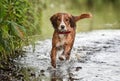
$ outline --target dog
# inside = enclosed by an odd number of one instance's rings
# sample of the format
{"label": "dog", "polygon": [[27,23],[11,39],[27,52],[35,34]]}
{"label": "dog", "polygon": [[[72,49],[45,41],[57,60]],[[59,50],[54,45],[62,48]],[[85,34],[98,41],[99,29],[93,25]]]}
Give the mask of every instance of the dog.
{"label": "dog", "polygon": [[76,31],[76,22],[82,19],[86,18],[90,18],[93,16],[89,13],[85,13],[78,16],[74,16],[70,14],[66,13],[57,13],[52,16],[50,18],[51,23],[54,29],[53,37],[52,38],[52,43],[51,56],[50,54],[51,60],[51,64],[55,69],[56,67],[56,57],[58,52],[61,51],[62,51],[60,57],[59,55],[59,59],[62,61],[63,60],[69,60],[70,56],[71,49],[72,49],[75,37]]}

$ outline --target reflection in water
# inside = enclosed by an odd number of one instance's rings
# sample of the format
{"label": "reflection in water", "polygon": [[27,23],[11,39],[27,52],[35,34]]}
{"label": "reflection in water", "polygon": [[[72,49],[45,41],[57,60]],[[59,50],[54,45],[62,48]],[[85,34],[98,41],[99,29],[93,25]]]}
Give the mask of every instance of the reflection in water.
{"label": "reflection in water", "polygon": [[[50,73],[51,77],[51,81],[73,81],[78,79],[74,78],[75,76],[73,73],[73,72],[78,71],[83,67],[75,67],[71,66],[74,64],[74,61],[64,61],[57,64],[60,64],[57,66],[59,67],[55,69],[51,69],[49,73]],[[69,62],[69,63],[68,64],[68,62]],[[73,75],[74,75],[74,76],[73,77]]]}
{"label": "reflection in water", "polygon": [[53,72],[51,74],[51,81],[64,81],[64,79],[62,73],[60,73],[60,70],[53,70]]}

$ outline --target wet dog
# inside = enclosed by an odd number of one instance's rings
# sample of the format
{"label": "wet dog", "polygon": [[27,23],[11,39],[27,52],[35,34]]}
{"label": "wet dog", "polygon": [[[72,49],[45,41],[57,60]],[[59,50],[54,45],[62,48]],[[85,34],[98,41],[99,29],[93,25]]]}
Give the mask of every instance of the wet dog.
{"label": "wet dog", "polygon": [[51,64],[55,69],[56,67],[56,57],[58,52],[61,51],[61,55],[59,57],[60,60],[69,60],[70,56],[71,49],[72,49],[75,37],[76,31],[76,22],[80,20],[81,19],[88,18],[92,17],[92,15],[88,13],[89,14],[84,13],[86,14],[82,14],[78,16],[74,16],[70,14],[66,13],[58,13],[54,14],[53,16],[51,16],[50,20],[53,26],[54,30],[52,41],[52,45],[51,56]]}

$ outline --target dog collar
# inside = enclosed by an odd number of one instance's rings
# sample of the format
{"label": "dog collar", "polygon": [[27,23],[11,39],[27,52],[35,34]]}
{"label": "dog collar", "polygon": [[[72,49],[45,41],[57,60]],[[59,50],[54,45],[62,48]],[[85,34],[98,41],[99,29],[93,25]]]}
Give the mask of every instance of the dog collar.
{"label": "dog collar", "polygon": [[71,31],[68,31],[64,32],[57,32],[60,34],[69,34],[70,32]]}

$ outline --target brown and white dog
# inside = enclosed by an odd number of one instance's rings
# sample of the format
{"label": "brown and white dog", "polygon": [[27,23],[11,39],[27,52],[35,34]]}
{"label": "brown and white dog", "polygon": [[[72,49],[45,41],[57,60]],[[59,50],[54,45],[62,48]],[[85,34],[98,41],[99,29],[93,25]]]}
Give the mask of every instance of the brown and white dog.
{"label": "brown and white dog", "polygon": [[51,57],[51,63],[54,68],[56,68],[56,56],[58,51],[61,51],[61,55],[59,57],[60,60],[69,60],[70,56],[70,53],[74,42],[76,31],[76,22],[81,19],[88,18],[92,17],[92,15],[88,13],[89,14],[84,13],[86,14],[82,14],[79,16],[74,16],[70,14],[66,13],[57,13],[53,15],[50,19],[51,22],[54,28],[54,32],[52,40],[52,44]]}

